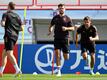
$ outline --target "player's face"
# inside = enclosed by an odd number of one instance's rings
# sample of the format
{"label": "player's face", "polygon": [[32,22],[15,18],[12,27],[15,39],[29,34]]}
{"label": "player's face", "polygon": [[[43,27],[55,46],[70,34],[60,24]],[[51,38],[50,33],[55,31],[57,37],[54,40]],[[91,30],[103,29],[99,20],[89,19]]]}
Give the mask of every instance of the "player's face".
{"label": "player's face", "polygon": [[59,14],[64,14],[65,10],[65,7],[64,6],[60,6],[59,8],[58,6]]}
{"label": "player's face", "polygon": [[84,24],[86,27],[90,27],[91,23],[91,21],[89,20],[84,20]]}

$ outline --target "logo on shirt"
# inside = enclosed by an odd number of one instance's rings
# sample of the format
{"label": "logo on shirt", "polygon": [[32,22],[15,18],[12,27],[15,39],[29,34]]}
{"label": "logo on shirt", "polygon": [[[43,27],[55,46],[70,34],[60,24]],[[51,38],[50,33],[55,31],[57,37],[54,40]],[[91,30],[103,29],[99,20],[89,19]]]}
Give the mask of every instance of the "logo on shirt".
{"label": "logo on shirt", "polygon": [[68,22],[67,21],[66,17],[63,18],[64,22]]}

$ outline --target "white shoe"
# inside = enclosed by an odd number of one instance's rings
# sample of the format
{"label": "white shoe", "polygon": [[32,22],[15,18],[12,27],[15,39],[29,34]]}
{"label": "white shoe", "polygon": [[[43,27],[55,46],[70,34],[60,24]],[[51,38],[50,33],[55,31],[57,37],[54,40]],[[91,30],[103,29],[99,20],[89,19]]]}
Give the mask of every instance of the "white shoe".
{"label": "white shoe", "polygon": [[61,71],[59,70],[56,76],[59,77],[61,76]]}
{"label": "white shoe", "polygon": [[20,77],[20,76],[22,73],[23,72],[19,71],[15,73],[15,77]]}
{"label": "white shoe", "polygon": [[96,74],[92,71],[90,71],[90,75],[94,75]]}
{"label": "white shoe", "polygon": [[56,76],[59,77],[62,75],[58,73]]}

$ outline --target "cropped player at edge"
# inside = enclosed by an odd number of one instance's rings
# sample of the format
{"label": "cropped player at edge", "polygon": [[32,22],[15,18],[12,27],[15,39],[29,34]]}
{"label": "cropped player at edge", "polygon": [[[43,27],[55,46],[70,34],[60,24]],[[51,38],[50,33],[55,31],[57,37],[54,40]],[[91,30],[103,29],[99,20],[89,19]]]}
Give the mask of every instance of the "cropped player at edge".
{"label": "cropped player at edge", "polygon": [[[86,16],[85,18],[84,16],[83,23],[77,30],[76,37],[76,45],[78,48],[78,36],[80,33],[81,37],[80,39],[81,51],[84,61],[85,59],[88,66],[89,64],[90,70],[90,72],[88,72],[92,75],[94,75],[93,68],[94,70],[95,58],[95,41],[98,40],[99,40],[99,38],[96,27],[92,24],[91,19],[90,17]],[[89,61],[90,57],[87,56],[87,51],[89,51],[91,58],[90,64]]]}
{"label": "cropped player at edge", "polygon": [[47,35],[50,35],[53,29],[54,26],[54,46],[56,61],[58,71],[57,76],[61,76],[61,72],[60,70],[61,64],[60,59],[61,55],[60,57],[61,50],[63,52],[63,56],[65,60],[68,60],[69,58],[69,31],[73,31],[74,30],[74,26],[73,28],[71,20],[66,14],[65,16],[65,5],[63,4],[59,4],[58,7],[59,14],[53,17],[53,20],[52,18],[51,23],[49,27],[49,34]]}
{"label": "cropped player at edge", "polygon": [[23,30],[22,25],[21,19],[17,13],[16,14],[14,10],[15,8],[15,4],[13,2],[9,2],[8,7],[8,8],[7,12],[4,13],[2,17],[1,24],[3,28],[4,26],[5,31],[4,38],[4,49],[2,55],[2,64],[0,68],[0,76],[1,78],[3,76],[3,72],[7,63],[7,56],[9,58],[16,71],[15,75],[16,77],[20,74],[22,73],[18,66],[16,59],[13,53],[13,50],[16,43],[18,39],[19,31],[22,31]]}

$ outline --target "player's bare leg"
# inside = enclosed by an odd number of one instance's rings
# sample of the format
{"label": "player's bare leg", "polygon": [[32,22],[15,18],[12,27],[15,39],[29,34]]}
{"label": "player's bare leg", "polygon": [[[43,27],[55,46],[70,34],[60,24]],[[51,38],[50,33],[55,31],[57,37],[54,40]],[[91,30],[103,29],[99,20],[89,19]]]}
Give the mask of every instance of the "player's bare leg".
{"label": "player's bare leg", "polygon": [[90,68],[90,72],[93,76],[94,75],[93,68],[94,70],[95,58],[95,53],[91,53],[91,57]]}
{"label": "player's bare leg", "polygon": [[84,52],[82,55],[84,60],[87,60],[87,52]]}
{"label": "player's bare leg", "polygon": [[68,60],[69,58],[69,54],[65,53],[64,52],[63,56],[65,60]]}
{"label": "player's bare leg", "polygon": [[61,72],[60,69],[61,65],[60,58],[60,50],[59,49],[55,49],[56,61],[58,72],[57,76],[61,76]]}
{"label": "player's bare leg", "polygon": [[4,76],[3,75],[3,72],[7,63],[7,59],[6,50],[4,49],[2,53],[2,66],[0,68],[0,77]]}
{"label": "player's bare leg", "polygon": [[22,74],[22,73],[19,68],[17,64],[16,59],[13,54],[13,50],[9,50],[8,52],[7,50],[7,55],[9,58],[14,67],[16,71],[16,76],[15,74],[16,77],[21,74]]}
{"label": "player's bare leg", "polygon": [[84,52],[82,55],[84,60],[86,60],[86,65],[89,66],[90,66],[89,59],[90,58],[87,54],[87,52]]}

